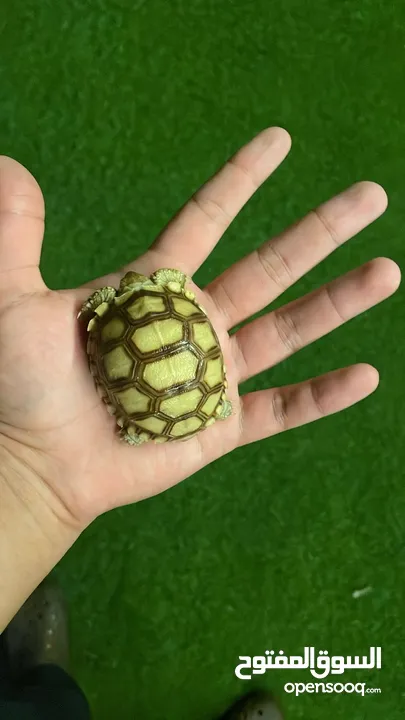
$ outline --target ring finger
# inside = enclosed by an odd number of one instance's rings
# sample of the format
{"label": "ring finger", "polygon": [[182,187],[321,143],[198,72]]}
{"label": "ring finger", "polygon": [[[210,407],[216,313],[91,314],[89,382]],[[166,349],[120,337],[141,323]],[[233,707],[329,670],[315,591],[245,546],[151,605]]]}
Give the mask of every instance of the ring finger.
{"label": "ring finger", "polygon": [[372,366],[363,363],[339,369],[299,383],[278,388],[271,388],[246,394],[241,399],[240,434],[238,446],[240,446],[266,438],[287,430],[307,424],[347,408],[365,398],[377,388],[379,379],[378,371]]}
{"label": "ring finger", "polygon": [[316,340],[385,299],[395,292],[400,282],[400,270],[396,263],[388,258],[379,257],[292,302],[247,324],[230,337],[231,350],[237,369],[239,383],[280,362],[295,352]]}

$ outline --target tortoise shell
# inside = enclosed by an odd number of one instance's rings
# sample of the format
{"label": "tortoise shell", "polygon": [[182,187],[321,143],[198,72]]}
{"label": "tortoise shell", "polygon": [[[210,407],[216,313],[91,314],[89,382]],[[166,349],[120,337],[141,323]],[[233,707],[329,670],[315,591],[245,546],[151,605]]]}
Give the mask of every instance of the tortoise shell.
{"label": "tortoise shell", "polygon": [[176,292],[166,285],[148,286],[117,297],[109,304],[104,303],[90,334],[87,347],[91,370],[103,398],[125,432],[135,435],[143,441],[151,439],[161,442],[188,438],[213,423],[220,413],[221,401],[225,398],[226,380],[223,358],[218,338],[203,308],[196,303],[194,293],[180,290],[173,282]]}

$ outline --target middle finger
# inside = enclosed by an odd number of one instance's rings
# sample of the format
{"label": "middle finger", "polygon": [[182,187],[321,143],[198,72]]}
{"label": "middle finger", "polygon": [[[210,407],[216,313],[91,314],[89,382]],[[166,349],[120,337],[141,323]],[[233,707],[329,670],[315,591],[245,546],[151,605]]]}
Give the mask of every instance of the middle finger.
{"label": "middle finger", "polygon": [[297,299],[278,309],[254,320],[243,327],[230,337],[231,351],[235,361],[239,383],[275,365],[309,344],[326,335],[341,325],[382,301],[394,293],[400,282],[401,275],[398,265],[389,258],[376,258],[302,297]]}
{"label": "middle finger", "polygon": [[383,188],[374,182],[364,181],[355,184],[345,191],[324,203],[275,238],[265,243],[258,249],[249,254],[229,268],[204,288],[224,316],[228,330],[266,306],[342,244],[372,222],[385,211],[387,204],[387,197]]}

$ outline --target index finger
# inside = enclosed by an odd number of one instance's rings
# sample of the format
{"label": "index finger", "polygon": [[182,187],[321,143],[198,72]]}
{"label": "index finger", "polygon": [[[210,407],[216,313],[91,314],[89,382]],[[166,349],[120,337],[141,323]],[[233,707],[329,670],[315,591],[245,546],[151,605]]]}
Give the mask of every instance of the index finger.
{"label": "index finger", "polygon": [[117,285],[122,274],[133,269],[148,276],[159,267],[176,267],[189,276],[193,275],[211,252],[232,221],[254,193],[281,163],[288,153],[291,146],[291,139],[287,131],[279,127],[270,127],[262,131],[233,155],[220,170],[197,191],[173,217],[145,253],[119,270],[87,283],[82,287],[91,288],[103,285]]}
{"label": "index finger", "polygon": [[45,286],[39,268],[40,259],[44,228],[44,200],[39,186],[28,170],[15,160],[6,156],[0,156],[0,272],[1,276],[0,295],[0,303],[6,297],[8,302],[13,296],[26,292],[43,290]]}
{"label": "index finger", "polygon": [[280,164],[289,152],[291,145],[291,138],[287,131],[279,127],[270,127],[262,131],[233,155],[218,172],[201,187],[194,194],[176,214],[155,240],[148,252],[163,258],[166,266],[178,267],[191,277],[205,260],[239,212],[256,191]]}

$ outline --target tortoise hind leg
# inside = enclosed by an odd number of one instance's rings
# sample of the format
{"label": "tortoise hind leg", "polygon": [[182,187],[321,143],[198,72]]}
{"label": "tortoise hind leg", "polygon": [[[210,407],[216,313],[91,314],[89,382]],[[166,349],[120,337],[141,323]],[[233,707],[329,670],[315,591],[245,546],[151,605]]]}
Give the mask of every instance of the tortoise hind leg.
{"label": "tortoise hind leg", "polygon": [[121,439],[125,442],[130,445],[139,445],[152,439],[149,433],[143,432],[137,433],[133,426],[129,426],[128,428],[124,428],[120,431],[119,435]]}
{"label": "tortoise hind leg", "polygon": [[216,410],[216,413],[219,419],[223,420],[230,416],[232,413],[232,405],[230,401],[225,397],[223,397],[221,401]]}

